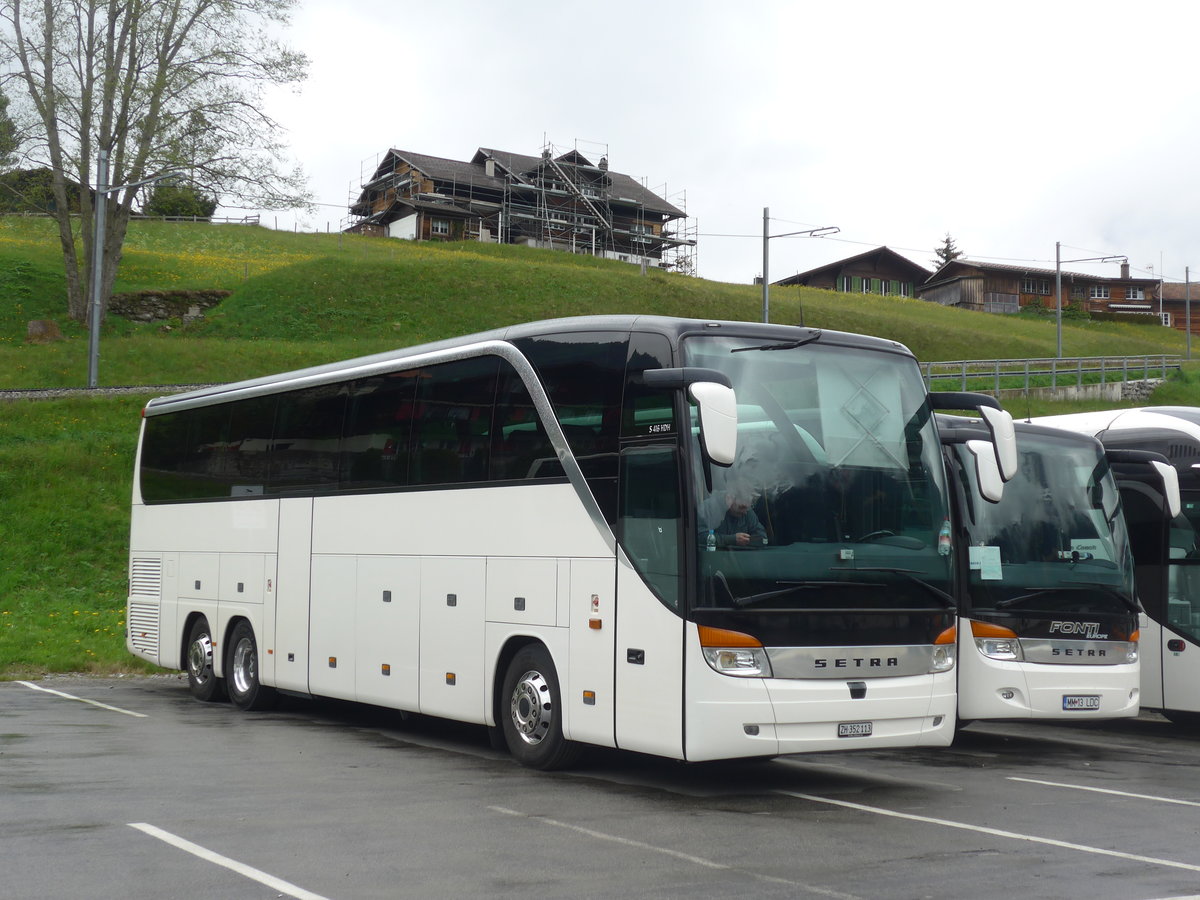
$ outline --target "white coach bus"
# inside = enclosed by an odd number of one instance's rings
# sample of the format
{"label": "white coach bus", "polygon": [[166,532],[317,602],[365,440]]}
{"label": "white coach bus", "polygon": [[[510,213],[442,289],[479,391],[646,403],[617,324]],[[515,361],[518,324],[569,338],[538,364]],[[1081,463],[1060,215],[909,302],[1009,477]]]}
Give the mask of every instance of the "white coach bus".
{"label": "white coach bus", "polygon": [[940,414],[937,419],[953,487],[957,543],[969,548],[959,559],[958,714],[962,725],[978,719],[1059,719],[1131,717],[1139,712],[1138,607],[1134,585],[1134,567],[1118,490],[1100,441],[1086,435],[1021,422],[1015,423],[1019,471],[1003,488],[1003,497],[989,499],[970,443],[988,437],[980,422]]}
{"label": "white coach bus", "polygon": [[127,645],[132,653],[167,668],[186,669],[192,694],[256,710],[280,692],[340,698],[487,725],[521,763],[542,769],[566,765],[585,743],[692,761],[859,748],[949,744],[955,719],[954,625],[946,482],[930,400],[910,351],[892,341],[798,327],[640,317],[588,317],[535,323],[154,400],[145,407],[133,493]]}
{"label": "white coach bus", "polygon": [[1145,407],[1042,417],[1037,422],[1095,435],[1107,449],[1157,454],[1170,466],[1152,467],[1172,477],[1165,478],[1141,465],[1114,464],[1130,531],[1139,596],[1144,612],[1141,630],[1142,707],[1159,710],[1177,724],[1200,726],[1200,495],[1200,409],[1189,407]]}

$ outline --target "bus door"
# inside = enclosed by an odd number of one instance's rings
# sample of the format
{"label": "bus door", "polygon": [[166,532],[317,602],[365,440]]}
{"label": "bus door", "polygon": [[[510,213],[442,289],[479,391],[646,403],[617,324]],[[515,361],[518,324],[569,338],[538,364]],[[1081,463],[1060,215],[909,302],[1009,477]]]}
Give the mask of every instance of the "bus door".
{"label": "bus door", "polygon": [[268,649],[261,657],[263,683],[280,688],[305,693],[309,691],[308,673],[311,555],[313,512],[313,498],[284,498],[279,501],[279,540],[275,589],[267,595],[268,608],[264,610],[264,634],[260,645]]}
{"label": "bus door", "polygon": [[1170,524],[1167,541],[1166,604],[1161,643],[1163,691],[1162,709],[1190,712],[1200,711],[1200,595],[1200,537],[1195,526],[1200,519],[1200,492],[1187,491],[1182,498],[1182,512]]}
{"label": "bus door", "polygon": [[620,498],[618,530],[621,546],[617,559],[616,700],[616,741],[619,748],[678,758],[683,757],[684,637],[685,633],[680,572],[683,552],[679,475],[679,453],[676,443],[664,444],[637,444],[624,446],[621,453]]}

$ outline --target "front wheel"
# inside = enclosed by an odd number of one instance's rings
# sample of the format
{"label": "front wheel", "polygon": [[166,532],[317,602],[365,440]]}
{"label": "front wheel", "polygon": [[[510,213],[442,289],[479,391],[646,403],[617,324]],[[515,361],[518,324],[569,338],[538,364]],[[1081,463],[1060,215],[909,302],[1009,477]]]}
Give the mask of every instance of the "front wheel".
{"label": "front wheel", "polygon": [[213,665],[213,648],[210,629],[206,618],[200,617],[194,621],[189,633],[186,655],[186,666],[189,690],[196,699],[206,702],[218,701],[225,699],[225,688],[223,680],[215,676]]}
{"label": "front wheel", "polygon": [[272,688],[264,686],[259,682],[259,658],[253,630],[250,624],[243,620],[233,630],[230,641],[226,668],[230,698],[237,707],[244,710],[258,710],[272,707],[277,699],[277,692]]}
{"label": "front wheel", "polygon": [[500,710],[503,733],[510,752],[519,763],[530,768],[549,770],[567,767],[577,759],[581,748],[577,743],[566,740],[563,735],[561,695],[556,672],[548,651],[540,645],[530,645],[520,650],[509,663],[503,685]]}

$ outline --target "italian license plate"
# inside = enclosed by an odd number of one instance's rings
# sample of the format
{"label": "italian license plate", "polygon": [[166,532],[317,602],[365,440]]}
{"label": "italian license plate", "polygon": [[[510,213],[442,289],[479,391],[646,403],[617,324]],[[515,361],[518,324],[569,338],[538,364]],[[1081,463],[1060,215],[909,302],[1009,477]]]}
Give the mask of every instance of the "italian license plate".
{"label": "italian license plate", "polygon": [[838,723],[838,738],[871,736],[873,732],[873,722],[853,722],[851,723]]}
{"label": "italian license plate", "polygon": [[1064,695],[1062,703],[1063,710],[1100,710],[1100,695]]}

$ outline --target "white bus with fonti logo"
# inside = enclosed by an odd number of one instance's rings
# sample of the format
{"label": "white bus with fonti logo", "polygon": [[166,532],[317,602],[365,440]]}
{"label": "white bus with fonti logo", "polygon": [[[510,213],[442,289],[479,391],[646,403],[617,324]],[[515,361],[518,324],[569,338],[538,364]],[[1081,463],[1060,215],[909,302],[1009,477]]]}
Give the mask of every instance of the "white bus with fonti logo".
{"label": "white bus with fonti logo", "polygon": [[346,699],[485,725],[525,766],[567,766],[582,745],[616,747],[690,761],[860,748],[944,745],[952,740],[955,710],[955,626],[946,481],[930,400],[911,352],[895,342],[811,328],[614,315],[539,322],[153,400],[145,410],[133,491],[127,647],[160,666],[186,670],[192,694],[205,701],[227,696],[242,709],[267,707],[279,692]]}
{"label": "white bus with fonti logo", "polygon": [[1138,614],[1132,557],[1118,489],[1099,440],[1077,433],[1019,422],[1015,425],[1019,466],[998,500],[980,476],[991,456],[972,453],[972,445],[988,437],[979,421],[939,414],[938,423],[953,487],[956,514],[955,542],[960,545],[958,687],[960,724],[974,720],[1111,718],[1135,716],[1139,710]]}

